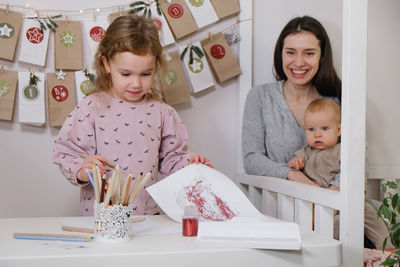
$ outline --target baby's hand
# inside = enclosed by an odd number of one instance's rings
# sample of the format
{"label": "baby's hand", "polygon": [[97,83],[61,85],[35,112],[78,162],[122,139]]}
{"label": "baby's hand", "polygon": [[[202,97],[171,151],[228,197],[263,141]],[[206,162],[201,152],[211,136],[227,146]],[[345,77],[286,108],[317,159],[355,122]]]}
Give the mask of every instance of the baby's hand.
{"label": "baby's hand", "polygon": [[295,157],[291,159],[288,164],[290,168],[297,169],[295,170],[300,170],[304,168],[304,162],[303,158],[299,157]]}
{"label": "baby's hand", "polygon": [[101,174],[105,173],[105,168],[104,163],[107,160],[103,157],[98,155],[91,155],[85,157],[82,164],[82,168],[77,172],[77,178],[82,182],[87,182],[89,181],[89,177],[87,175],[86,170],[90,171],[92,174],[92,169],[93,165],[95,165],[99,166],[100,172]]}
{"label": "baby's hand", "polygon": [[204,164],[212,168],[215,166],[211,164],[210,164],[208,159],[207,158],[200,154],[193,154],[190,159],[189,164],[194,164],[192,163],[200,164],[198,163]]}

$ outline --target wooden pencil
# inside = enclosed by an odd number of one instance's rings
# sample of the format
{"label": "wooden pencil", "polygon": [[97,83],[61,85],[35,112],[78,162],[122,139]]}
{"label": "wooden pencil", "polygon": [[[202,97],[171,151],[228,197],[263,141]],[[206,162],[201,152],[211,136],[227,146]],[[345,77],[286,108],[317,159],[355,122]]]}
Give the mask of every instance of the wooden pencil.
{"label": "wooden pencil", "polygon": [[134,193],[132,197],[132,199],[130,199],[129,204],[133,203],[134,200],[140,193],[144,188],[144,187],[149,179],[151,178],[152,172],[148,172],[145,176],[140,182],[137,186],[137,188]]}
{"label": "wooden pencil", "polygon": [[124,205],[128,205],[128,202],[130,190],[130,185],[132,178],[132,173],[130,173],[127,178],[125,184],[124,189],[122,195],[123,196],[122,199],[122,204]]}
{"label": "wooden pencil", "polygon": [[67,226],[63,225],[62,228],[63,231],[76,232],[88,233],[92,234],[94,233],[94,229],[90,228],[81,227]]}

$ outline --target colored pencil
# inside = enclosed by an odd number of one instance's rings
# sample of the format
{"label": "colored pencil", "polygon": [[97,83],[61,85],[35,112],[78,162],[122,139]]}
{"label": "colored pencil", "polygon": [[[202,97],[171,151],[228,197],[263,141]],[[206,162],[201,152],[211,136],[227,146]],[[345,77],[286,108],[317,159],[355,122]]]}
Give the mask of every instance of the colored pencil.
{"label": "colored pencil", "polygon": [[[115,169],[115,165],[111,164],[107,162],[104,162],[104,164],[110,168]],[[83,154],[79,154],[79,157],[83,158],[83,159],[87,157],[89,155]]]}
{"label": "colored pencil", "polygon": [[87,175],[89,178],[90,182],[94,189],[95,186],[93,178],[89,170],[87,168],[86,170]]}
{"label": "colored pencil", "polygon": [[20,239],[41,240],[48,240],[55,241],[57,240],[62,241],[83,242],[88,242],[92,240],[91,236],[74,235],[54,234],[34,233],[14,233],[13,235],[15,239]]}

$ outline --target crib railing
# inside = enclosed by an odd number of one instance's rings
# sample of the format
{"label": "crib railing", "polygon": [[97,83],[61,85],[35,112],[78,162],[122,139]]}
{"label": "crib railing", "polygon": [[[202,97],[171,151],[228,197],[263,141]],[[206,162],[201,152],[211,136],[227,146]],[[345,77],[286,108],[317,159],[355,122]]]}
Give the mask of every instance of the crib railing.
{"label": "crib railing", "polygon": [[258,210],[266,215],[291,222],[296,222],[302,230],[309,231],[315,231],[326,236],[333,237],[334,221],[334,211],[335,209],[340,211],[343,205],[340,197],[340,193],[336,191],[317,187],[273,177],[259,176],[244,174],[240,174],[237,178],[237,182],[239,186],[247,195],[249,199]]}

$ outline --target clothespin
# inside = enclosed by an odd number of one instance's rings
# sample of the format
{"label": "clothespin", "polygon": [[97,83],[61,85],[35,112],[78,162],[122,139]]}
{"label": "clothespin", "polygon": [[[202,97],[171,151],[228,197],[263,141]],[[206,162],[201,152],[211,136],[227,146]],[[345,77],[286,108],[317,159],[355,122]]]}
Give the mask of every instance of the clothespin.
{"label": "clothespin", "polygon": [[34,10],[35,17],[40,18],[39,10],[35,9],[37,10]]}
{"label": "clothespin", "polygon": [[4,71],[4,64],[1,64],[0,69],[0,73],[3,73]]}
{"label": "clothespin", "polygon": [[172,60],[172,58],[168,52],[168,51],[163,52],[165,53],[165,60],[168,62]]}
{"label": "clothespin", "polygon": [[93,15],[93,19],[96,23],[97,15],[96,17],[96,12],[94,10]]}
{"label": "clothespin", "polygon": [[188,43],[187,43],[189,48],[193,47],[192,46],[192,40],[193,39],[189,38]]}
{"label": "clothespin", "polygon": [[68,24],[68,15],[66,15],[65,18],[64,25],[67,26]]}
{"label": "clothespin", "polygon": [[122,15],[120,6],[118,6],[118,15],[121,16]]}
{"label": "clothespin", "polygon": [[210,32],[208,32],[208,38],[212,41],[213,40],[212,33]]}
{"label": "clothespin", "polygon": [[9,12],[9,4],[6,4],[6,13],[8,16]]}

